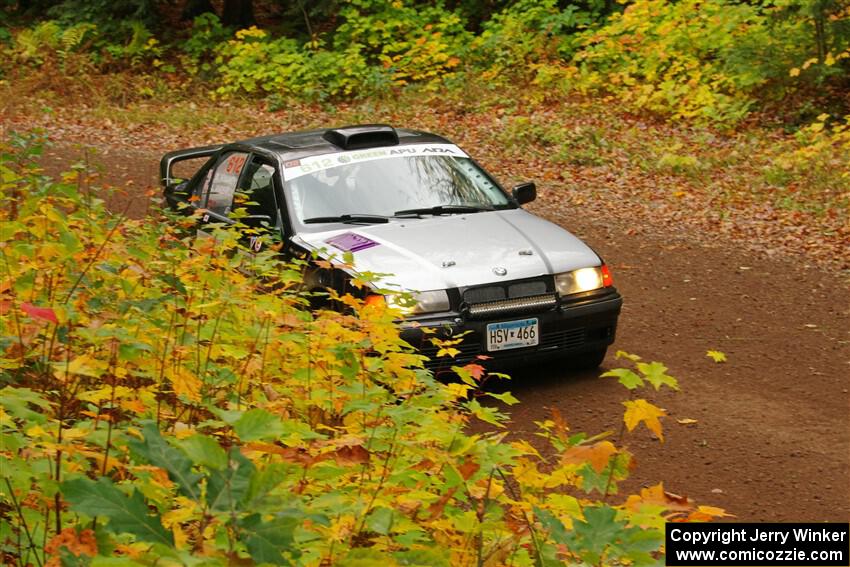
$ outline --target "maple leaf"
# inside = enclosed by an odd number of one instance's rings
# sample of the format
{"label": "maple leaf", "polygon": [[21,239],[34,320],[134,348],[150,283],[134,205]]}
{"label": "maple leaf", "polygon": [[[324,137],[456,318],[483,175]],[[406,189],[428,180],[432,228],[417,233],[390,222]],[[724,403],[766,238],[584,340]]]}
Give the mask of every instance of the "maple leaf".
{"label": "maple leaf", "polygon": [[45,308],[39,307],[27,302],[21,304],[22,310],[28,315],[33,318],[51,322],[57,325],[58,321],[56,314],[52,308]]}
{"label": "maple leaf", "polygon": [[672,389],[678,390],[678,383],[676,379],[666,373],[668,369],[666,366],[659,362],[646,363],[640,362],[637,365],[638,370],[643,374],[645,379],[652,384],[655,390],[659,390],[662,385],[666,385]]}
{"label": "maple leaf", "polygon": [[97,516],[108,518],[108,529],[115,533],[128,533],[143,541],[159,543],[170,547],[174,542],[172,534],[164,529],[158,516],[150,516],[150,510],[141,493],[135,489],[130,497],[120,491],[109,479],[102,477],[95,481],[85,478],[79,478],[64,482],[61,489],[64,497],[73,511],[93,517]]}
{"label": "maple leaf", "polygon": [[570,429],[565,419],[561,413],[558,409],[553,407],[551,410],[551,420],[553,424],[556,433],[560,439],[566,439],[568,433]]}
{"label": "maple leaf", "polygon": [[632,401],[626,401],[622,404],[627,407],[624,416],[624,422],[629,432],[633,431],[639,423],[644,422],[647,428],[651,431],[663,442],[662,426],[658,418],[666,415],[666,411],[642,399]]}
{"label": "maple leaf", "polygon": [[620,383],[629,390],[633,390],[644,385],[643,380],[631,370],[624,368],[619,368],[610,370],[602,374],[601,377],[616,377]]}
{"label": "maple leaf", "polygon": [[60,557],[63,549],[70,553],[76,557],[83,555],[93,557],[97,555],[98,551],[97,543],[94,532],[90,529],[84,529],[78,533],[76,528],[69,527],[64,529],[53,537],[47,544],[44,549],[47,554]]}
{"label": "maple leaf", "polygon": [[341,447],[334,452],[332,457],[339,466],[347,466],[365,464],[369,463],[370,457],[370,453],[363,447],[359,445],[353,446],[345,446]]}
{"label": "maple leaf", "polygon": [[190,400],[195,401],[200,401],[200,391],[202,384],[199,378],[192,372],[181,366],[176,367],[178,368],[166,371],[166,377],[171,383],[175,394],[184,396]]}
{"label": "maple leaf", "polygon": [[692,503],[687,497],[678,495],[664,490],[663,482],[653,486],[641,489],[639,495],[632,494],[627,498],[626,507],[635,511],[639,510],[641,505],[651,505],[660,506],[670,512],[690,512],[693,508]]}
{"label": "maple leaf", "polygon": [[168,443],[157,428],[152,422],[147,422],[143,428],[144,440],[131,440],[128,444],[132,451],[154,466],[163,469],[163,485],[168,481],[176,483],[179,487],[181,494],[196,500],[200,497],[200,488],[198,484],[202,477],[200,474],[193,472],[193,463],[183,452],[175,448]]}
{"label": "maple leaf", "polygon": [[444,357],[442,356],[454,357],[462,351],[455,348],[450,347],[448,348],[441,348],[436,352],[436,357]]}
{"label": "maple leaf", "polygon": [[484,374],[485,369],[482,365],[471,363],[467,363],[463,368],[467,370],[474,379],[480,380]]}
{"label": "maple leaf", "polygon": [[519,403],[519,400],[509,392],[499,393],[488,392],[486,395],[490,397],[498,400],[507,405],[513,405]]}
{"label": "maple leaf", "polygon": [[634,362],[639,362],[641,359],[641,357],[621,350],[618,350],[615,355],[616,358],[625,358]]}
{"label": "maple leaf", "polygon": [[687,518],[687,522],[705,522],[712,521],[716,518],[725,517],[734,517],[734,515],[727,513],[723,508],[708,506],[698,506],[697,510],[693,511]]}
{"label": "maple leaf", "polygon": [[464,480],[467,480],[480,469],[480,465],[470,458],[467,458],[462,465],[458,467],[458,471]]}
{"label": "maple leaf", "polygon": [[[483,369],[480,365],[469,364],[462,367],[458,366],[452,366],[451,369],[465,384],[471,387],[475,387],[477,383],[480,379]],[[474,367],[480,368],[482,372],[478,372]],[[439,352],[448,350],[449,349],[442,348]],[[454,351],[458,349],[450,349]]]}
{"label": "maple leaf", "polygon": [[715,350],[708,350],[706,354],[707,357],[711,358],[714,362],[718,363],[722,363],[727,361],[727,357],[723,352]]}
{"label": "maple leaf", "polygon": [[580,445],[569,448],[561,457],[561,464],[564,465],[589,463],[597,473],[601,473],[607,466],[611,456],[617,453],[616,447],[609,441],[603,441],[590,445]]}
{"label": "maple leaf", "polygon": [[120,400],[120,406],[124,409],[133,412],[137,414],[144,414],[147,408],[142,400],[136,399],[131,400]]}
{"label": "maple leaf", "polygon": [[239,527],[244,535],[245,546],[253,560],[257,563],[261,563],[281,565],[289,563],[284,559],[283,552],[295,553],[294,536],[295,530],[303,523],[303,519],[290,512],[286,516],[273,518],[269,521],[263,521],[262,515],[258,513],[252,514],[239,521]]}

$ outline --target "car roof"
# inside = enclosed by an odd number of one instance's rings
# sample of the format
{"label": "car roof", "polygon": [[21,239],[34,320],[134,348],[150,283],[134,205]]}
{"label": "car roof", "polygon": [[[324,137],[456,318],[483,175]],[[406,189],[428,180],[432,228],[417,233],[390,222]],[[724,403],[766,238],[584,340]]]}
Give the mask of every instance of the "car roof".
{"label": "car roof", "polygon": [[452,143],[444,137],[422,131],[393,127],[381,124],[365,124],[345,127],[291,132],[257,137],[239,141],[232,145],[248,147],[279,155],[284,159],[298,159],[310,156],[349,150],[353,151],[379,147],[431,143]]}

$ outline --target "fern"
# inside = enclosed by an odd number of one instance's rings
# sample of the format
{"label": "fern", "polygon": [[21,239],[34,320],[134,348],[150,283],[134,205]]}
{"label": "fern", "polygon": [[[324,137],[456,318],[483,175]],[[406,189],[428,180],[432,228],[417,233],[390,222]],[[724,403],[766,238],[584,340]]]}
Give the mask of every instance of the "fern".
{"label": "fern", "polygon": [[64,30],[61,35],[60,41],[61,47],[63,52],[67,52],[72,50],[79,46],[82,42],[87,33],[96,29],[96,25],[89,23],[80,23]]}
{"label": "fern", "polygon": [[15,39],[15,51],[18,57],[25,61],[40,61],[39,54],[45,51],[50,51],[55,50],[58,46],[61,33],[61,29],[57,23],[51,20],[42,23],[31,29],[22,30]]}
{"label": "fern", "polygon": [[18,33],[15,39],[14,50],[18,58],[26,62],[42,63],[44,56],[55,55],[64,60],[68,53],[79,47],[88,33],[96,29],[96,25],[89,23],[80,23],[64,29],[55,21],[51,20],[39,24],[31,29],[25,29]]}

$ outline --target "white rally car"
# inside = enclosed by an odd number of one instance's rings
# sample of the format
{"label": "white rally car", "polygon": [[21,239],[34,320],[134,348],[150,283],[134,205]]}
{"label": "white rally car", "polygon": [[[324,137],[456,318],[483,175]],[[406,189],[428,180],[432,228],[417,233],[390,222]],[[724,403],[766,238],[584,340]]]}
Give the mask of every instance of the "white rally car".
{"label": "white rally car", "polygon": [[[284,240],[286,254],[315,257],[350,253],[355,271],[386,274],[380,288],[408,291],[402,336],[429,358],[431,369],[478,360],[500,367],[561,357],[581,366],[598,366],[614,338],[622,300],[603,261],[591,248],[569,232],[521,208],[537,196],[534,183],[520,184],[508,193],[478,164],[451,141],[433,134],[381,125],[365,125],[273,135],[226,144],[170,152],[161,159],[161,172],[166,200],[172,207],[191,212],[200,207],[202,222],[233,223],[234,195],[250,193],[247,221],[242,210],[239,222],[270,227]],[[456,356],[449,360],[435,358],[434,338],[463,337]],[[179,161],[209,158],[187,182],[175,179],[172,170]],[[311,280],[313,287],[344,287],[348,276],[319,271]]]}

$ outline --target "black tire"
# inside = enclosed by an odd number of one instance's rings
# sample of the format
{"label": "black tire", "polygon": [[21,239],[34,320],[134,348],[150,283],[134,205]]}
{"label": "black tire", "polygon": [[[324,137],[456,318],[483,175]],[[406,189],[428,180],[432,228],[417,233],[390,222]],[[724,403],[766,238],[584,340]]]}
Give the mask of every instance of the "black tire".
{"label": "black tire", "polygon": [[603,362],[607,352],[607,346],[595,350],[571,356],[567,360],[567,369],[572,370],[592,370],[598,368]]}

